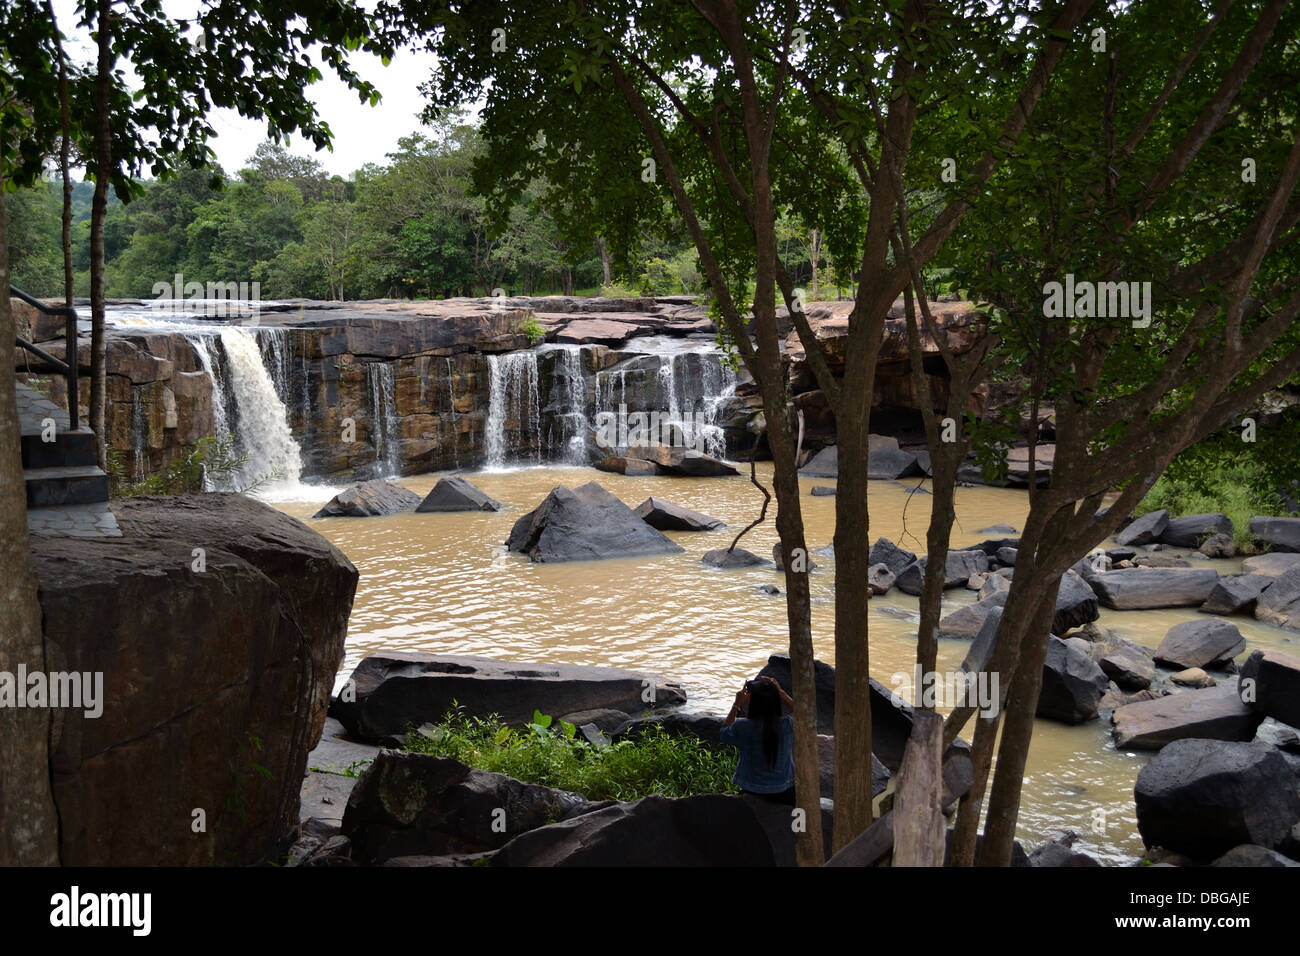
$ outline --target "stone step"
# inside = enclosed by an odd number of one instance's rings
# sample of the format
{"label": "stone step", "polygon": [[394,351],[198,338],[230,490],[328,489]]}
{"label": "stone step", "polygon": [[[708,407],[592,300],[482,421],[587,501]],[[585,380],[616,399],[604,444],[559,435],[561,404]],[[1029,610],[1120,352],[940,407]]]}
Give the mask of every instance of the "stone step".
{"label": "stone step", "polygon": [[55,432],[53,441],[44,441],[42,433],[29,434],[25,432],[21,437],[21,452],[23,468],[29,470],[74,466],[97,465],[96,435],[84,424],[75,431],[61,429]]}
{"label": "stone step", "polygon": [[109,498],[109,480],[105,472],[95,465],[74,465],[23,470],[28,508],[37,508],[101,502],[107,502]]}
{"label": "stone step", "polygon": [[108,502],[97,502],[89,504],[78,504],[53,507],[30,508],[26,511],[29,534],[40,537],[72,537],[95,538],[121,537],[122,533]]}

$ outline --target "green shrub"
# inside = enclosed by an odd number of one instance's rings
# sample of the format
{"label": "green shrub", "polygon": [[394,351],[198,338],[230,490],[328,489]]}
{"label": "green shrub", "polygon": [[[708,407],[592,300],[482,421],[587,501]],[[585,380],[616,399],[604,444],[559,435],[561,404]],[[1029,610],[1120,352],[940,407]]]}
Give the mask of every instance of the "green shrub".
{"label": "green shrub", "polygon": [[1138,515],[1166,508],[1172,517],[1194,514],[1223,512],[1233,522],[1234,539],[1239,551],[1250,552],[1255,550],[1255,542],[1249,528],[1250,519],[1256,515],[1280,513],[1281,502],[1276,493],[1271,490],[1264,470],[1249,460],[1239,459],[1199,468],[1194,473],[1185,468],[1172,468],[1161,476],[1135,509]]}
{"label": "green shrub", "polygon": [[[205,477],[218,485],[228,485],[249,461],[248,453],[237,453],[234,435],[228,434],[206,437],[191,447],[187,453],[161,471],[149,475],[137,482],[127,480],[123,452],[111,451],[109,473],[112,496],[127,497],[141,495],[170,495],[204,491]],[[260,476],[245,486],[231,489],[247,494],[270,481],[278,480],[282,476],[277,473]]]}
{"label": "green shrub", "polygon": [[574,725],[563,722],[555,728],[551,717],[536,712],[532,723],[521,729],[502,724],[497,718],[470,717],[458,709],[446,715],[441,723],[409,732],[406,747],[411,751],[453,758],[469,766],[552,787],[579,792],[589,799],[634,800],[654,793],[677,798],[706,793],[736,792],[732,779],[736,763],[735,751],[714,752],[692,735],[673,736],[652,724],[639,739],[620,741],[606,747],[596,747],[578,736]]}
{"label": "green shrub", "polygon": [[545,328],[541,325],[534,315],[529,315],[525,321],[520,324],[520,331],[528,337],[530,344],[536,344],[545,338],[546,332]]}

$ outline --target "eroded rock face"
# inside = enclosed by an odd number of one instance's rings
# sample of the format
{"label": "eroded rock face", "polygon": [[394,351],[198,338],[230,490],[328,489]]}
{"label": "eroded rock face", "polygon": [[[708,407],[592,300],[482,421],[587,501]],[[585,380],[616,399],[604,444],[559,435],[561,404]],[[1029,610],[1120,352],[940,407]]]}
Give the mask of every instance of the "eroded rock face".
{"label": "eroded rock face", "polygon": [[[64,865],[242,865],[270,858],[298,820],[298,796],[309,752],[320,737],[335,673],[340,664],[358,572],[341,553],[307,526],[259,502],[235,494],[120,499],[114,509],[124,537],[112,539],[33,538],[32,544],[51,670],[100,672],[103,676],[103,716],[88,719],[80,709],[56,710],[50,773],[61,820],[60,858]],[[195,807],[206,810],[207,833],[191,830]],[[202,548],[203,570],[196,570],[195,548]]]}
{"label": "eroded rock face", "polygon": [[506,544],[509,550],[525,554],[534,562],[546,563],[679,553],[684,550],[644,521],[630,508],[595,481],[572,489],[558,485],[538,508],[516,520]]}
{"label": "eroded rock face", "polygon": [[329,710],[357,740],[372,741],[405,734],[408,726],[439,722],[459,703],[468,714],[483,717],[495,714],[508,724],[521,725],[531,721],[535,710],[553,716],[595,709],[613,709],[631,713],[683,703],[687,697],[680,687],[654,675],[607,667],[509,662],[479,657],[391,651],[369,655],[360,662],[347,683],[348,692],[333,701]]}

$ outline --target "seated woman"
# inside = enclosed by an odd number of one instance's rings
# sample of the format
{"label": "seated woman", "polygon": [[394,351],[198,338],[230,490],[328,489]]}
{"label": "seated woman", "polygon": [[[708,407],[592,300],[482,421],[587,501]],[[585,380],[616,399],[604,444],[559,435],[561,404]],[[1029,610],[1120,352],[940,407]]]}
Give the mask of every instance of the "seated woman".
{"label": "seated woman", "polygon": [[[721,729],[720,740],[738,747],[739,755],[733,782],[742,791],[791,806],[795,804],[793,749],[793,716],[783,713],[783,706],[793,708],[793,701],[771,677],[749,681],[738,693]],[[738,717],[739,710],[748,704],[747,717]]]}

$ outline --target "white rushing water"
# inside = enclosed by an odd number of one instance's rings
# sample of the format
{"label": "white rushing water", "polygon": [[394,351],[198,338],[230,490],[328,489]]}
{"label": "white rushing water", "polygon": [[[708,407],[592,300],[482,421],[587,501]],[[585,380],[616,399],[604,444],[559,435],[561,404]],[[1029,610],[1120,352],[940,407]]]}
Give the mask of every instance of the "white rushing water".
{"label": "white rushing water", "polygon": [[489,356],[489,408],[485,439],[486,464],[487,470],[500,470],[523,458],[518,447],[510,449],[505,427],[513,415],[518,424],[518,435],[520,447],[531,437],[533,447],[532,460],[537,463],[542,462],[542,434],[540,388],[537,351],[527,350]]}
{"label": "white rushing water", "polygon": [[375,451],[376,461],[373,476],[379,478],[398,477],[401,473],[400,444],[400,421],[396,405],[395,377],[393,367],[385,362],[366,363],[365,370],[368,392],[371,436]]}
{"label": "white rushing water", "polygon": [[289,428],[286,408],[262,359],[262,353],[252,333],[247,328],[231,326],[222,329],[219,334],[226,359],[226,369],[238,414],[238,424],[234,432],[238,450],[249,455],[248,461],[239,471],[235,483],[242,488],[263,481],[259,488],[266,496],[293,495],[301,482],[301,451]]}

